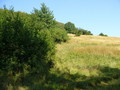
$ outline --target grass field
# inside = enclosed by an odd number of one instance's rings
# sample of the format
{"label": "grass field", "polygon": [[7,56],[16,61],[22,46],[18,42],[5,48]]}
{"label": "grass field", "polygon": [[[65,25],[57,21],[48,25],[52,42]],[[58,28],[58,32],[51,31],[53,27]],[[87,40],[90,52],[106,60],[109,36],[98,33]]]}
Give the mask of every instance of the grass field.
{"label": "grass field", "polygon": [[92,36],[81,36],[77,37],[71,34],[69,34],[70,40],[66,43],[58,44],[57,47],[57,52],[56,56],[57,58],[55,61],[55,66],[52,70],[52,74],[53,73],[59,78],[52,77],[54,78],[55,86],[57,86],[53,88],[64,89],[78,90],[81,89],[104,90],[108,89],[115,90],[120,90],[120,38],[114,37],[110,37]]}
{"label": "grass field", "polygon": [[[56,49],[56,57],[54,61],[54,66],[51,70],[47,78],[47,81],[45,78],[45,81],[36,82],[28,87],[19,87],[19,90],[120,90],[120,38],[115,37],[111,37],[91,36],[81,36],[77,37],[71,34],[69,34],[69,41],[65,43],[57,44]],[[11,90],[13,89],[8,89]]]}

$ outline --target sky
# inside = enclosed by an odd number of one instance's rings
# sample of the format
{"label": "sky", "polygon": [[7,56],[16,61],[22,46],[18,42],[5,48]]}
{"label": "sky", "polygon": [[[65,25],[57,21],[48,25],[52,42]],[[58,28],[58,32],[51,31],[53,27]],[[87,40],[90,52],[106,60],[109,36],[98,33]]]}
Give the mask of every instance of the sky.
{"label": "sky", "polygon": [[120,37],[120,0],[0,0],[0,8],[3,8],[3,5],[7,5],[5,6],[8,7],[13,6],[15,11],[20,11],[30,13],[32,12],[34,7],[38,9],[40,9],[40,7],[41,3],[45,3],[47,7],[49,7],[50,10],[53,11],[54,16],[57,21],[64,23],[70,22],[74,23],[76,27],[85,29],[90,31],[95,35],[99,35],[101,32],[108,35],[108,36],[119,37]]}

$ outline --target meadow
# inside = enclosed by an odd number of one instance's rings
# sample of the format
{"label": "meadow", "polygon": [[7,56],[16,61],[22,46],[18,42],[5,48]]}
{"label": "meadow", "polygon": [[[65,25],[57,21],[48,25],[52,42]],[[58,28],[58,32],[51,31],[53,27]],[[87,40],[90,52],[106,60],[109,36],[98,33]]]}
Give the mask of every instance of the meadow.
{"label": "meadow", "polygon": [[[41,10],[34,8],[33,13],[29,14],[22,12],[15,12],[13,7],[8,10],[5,5],[4,9],[0,9],[0,48],[0,77],[0,90],[87,90],[106,90],[110,89],[115,90],[120,90],[120,38],[116,37],[108,37],[102,33],[100,35],[102,36],[94,36],[90,31],[76,28],[74,24],[70,22],[64,24],[56,21],[52,13],[46,5],[42,2],[40,9]],[[73,34],[67,34],[71,32]]]}
{"label": "meadow", "polygon": [[55,76],[53,82],[55,82],[56,86],[55,88],[64,89],[78,90],[81,89],[104,90],[108,89],[115,90],[119,90],[120,88],[120,38],[116,37],[108,37],[84,35],[78,36],[74,36],[73,34],[69,34],[69,41],[65,43],[57,44],[57,48],[56,59],[54,62],[55,63],[55,67],[50,71],[58,77],[60,77],[55,79]]}
{"label": "meadow", "polygon": [[[45,80],[37,80],[39,81],[33,83],[33,85],[21,86],[18,87],[18,90],[119,90],[120,88],[120,38],[116,37],[112,37],[96,36],[86,35],[76,36],[72,34],[68,34],[69,38],[70,39],[66,42],[57,44],[56,49],[56,55],[54,60],[54,64],[53,68],[51,68],[50,72]],[[12,86],[11,88],[10,86],[8,90],[12,90]],[[28,76],[26,80],[29,81],[29,80]]]}

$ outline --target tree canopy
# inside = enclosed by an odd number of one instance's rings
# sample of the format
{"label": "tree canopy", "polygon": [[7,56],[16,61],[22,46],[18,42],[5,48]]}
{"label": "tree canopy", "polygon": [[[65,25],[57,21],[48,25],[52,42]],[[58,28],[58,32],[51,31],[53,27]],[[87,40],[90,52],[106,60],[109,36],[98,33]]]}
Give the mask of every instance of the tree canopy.
{"label": "tree canopy", "polygon": [[65,30],[69,33],[73,33],[75,29],[76,29],[74,24],[70,22],[67,22],[64,26]]}

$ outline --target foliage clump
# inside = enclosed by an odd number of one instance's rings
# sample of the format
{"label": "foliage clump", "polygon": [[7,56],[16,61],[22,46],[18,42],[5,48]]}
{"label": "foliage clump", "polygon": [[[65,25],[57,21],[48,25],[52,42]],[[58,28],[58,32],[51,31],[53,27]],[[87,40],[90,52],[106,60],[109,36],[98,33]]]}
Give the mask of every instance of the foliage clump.
{"label": "foliage clump", "polygon": [[68,22],[64,25],[64,29],[69,33],[75,34],[76,36],[85,35],[94,35],[90,32],[92,31],[85,30],[80,28],[80,29],[75,27],[75,26],[72,22]]}
{"label": "foliage clump", "polygon": [[74,33],[75,28],[76,29],[74,24],[70,22],[67,22],[64,26],[65,30],[69,33]]}
{"label": "foliage clump", "polygon": [[75,34],[76,36],[85,35],[94,35],[90,32],[92,31],[90,31],[82,29],[78,29],[76,33]]}
{"label": "foliage clump", "polygon": [[40,10],[35,8],[34,9],[33,13],[32,14],[32,18],[34,21],[33,20],[34,24],[33,27],[36,29],[40,29],[38,30],[45,29],[49,29],[55,26],[55,21],[52,11],[50,11],[48,7],[43,3],[42,5],[41,3],[41,9]]}
{"label": "foliage clump", "polygon": [[108,36],[108,35],[101,33],[100,32],[99,36]]}
{"label": "foliage clump", "polygon": [[50,33],[54,41],[54,42],[58,43],[65,42],[69,39],[68,38],[66,31],[64,29],[62,24],[57,22],[58,21],[55,21],[52,11],[51,12],[47,6],[46,8],[46,6],[43,2],[41,9],[39,10],[35,8],[34,7],[34,11],[31,16],[32,16],[33,26],[32,24],[33,27],[31,28],[38,30],[46,29],[49,30]]}
{"label": "foliage clump", "polygon": [[51,35],[53,38],[54,42],[58,43],[65,42],[69,39],[68,38],[67,32],[64,28],[64,24],[62,23],[56,22],[56,23],[55,27],[50,30],[51,34]]}
{"label": "foliage clump", "polygon": [[[55,22],[54,17],[51,11],[47,8],[45,4],[42,4],[42,6],[40,10],[36,9],[33,10],[35,11],[31,14],[29,14],[21,12],[15,12],[12,7],[10,10],[6,8],[0,10],[0,54],[0,78],[6,77],[5,79],[1,79],[0,82],[2,82],[0,85],[1,88],[2,86],[5,90],[5,83],[7,82],[6,86],[7,85],[11,84],[13,85],[18,83],[22,83],[26,80],[25,77],[30,76],[38,77],[42,79],[46,77],[47,76],[50,69],[53,65],[53,61],[55,53],[55,42],[63,42],[67,41],[67,34],[65,30],[63,28],[63,30],[56,25],[56,20]],[[31,83],[34,80],[30,80]],[[4,81],[4,82],[1,81],[5,80]]]}

